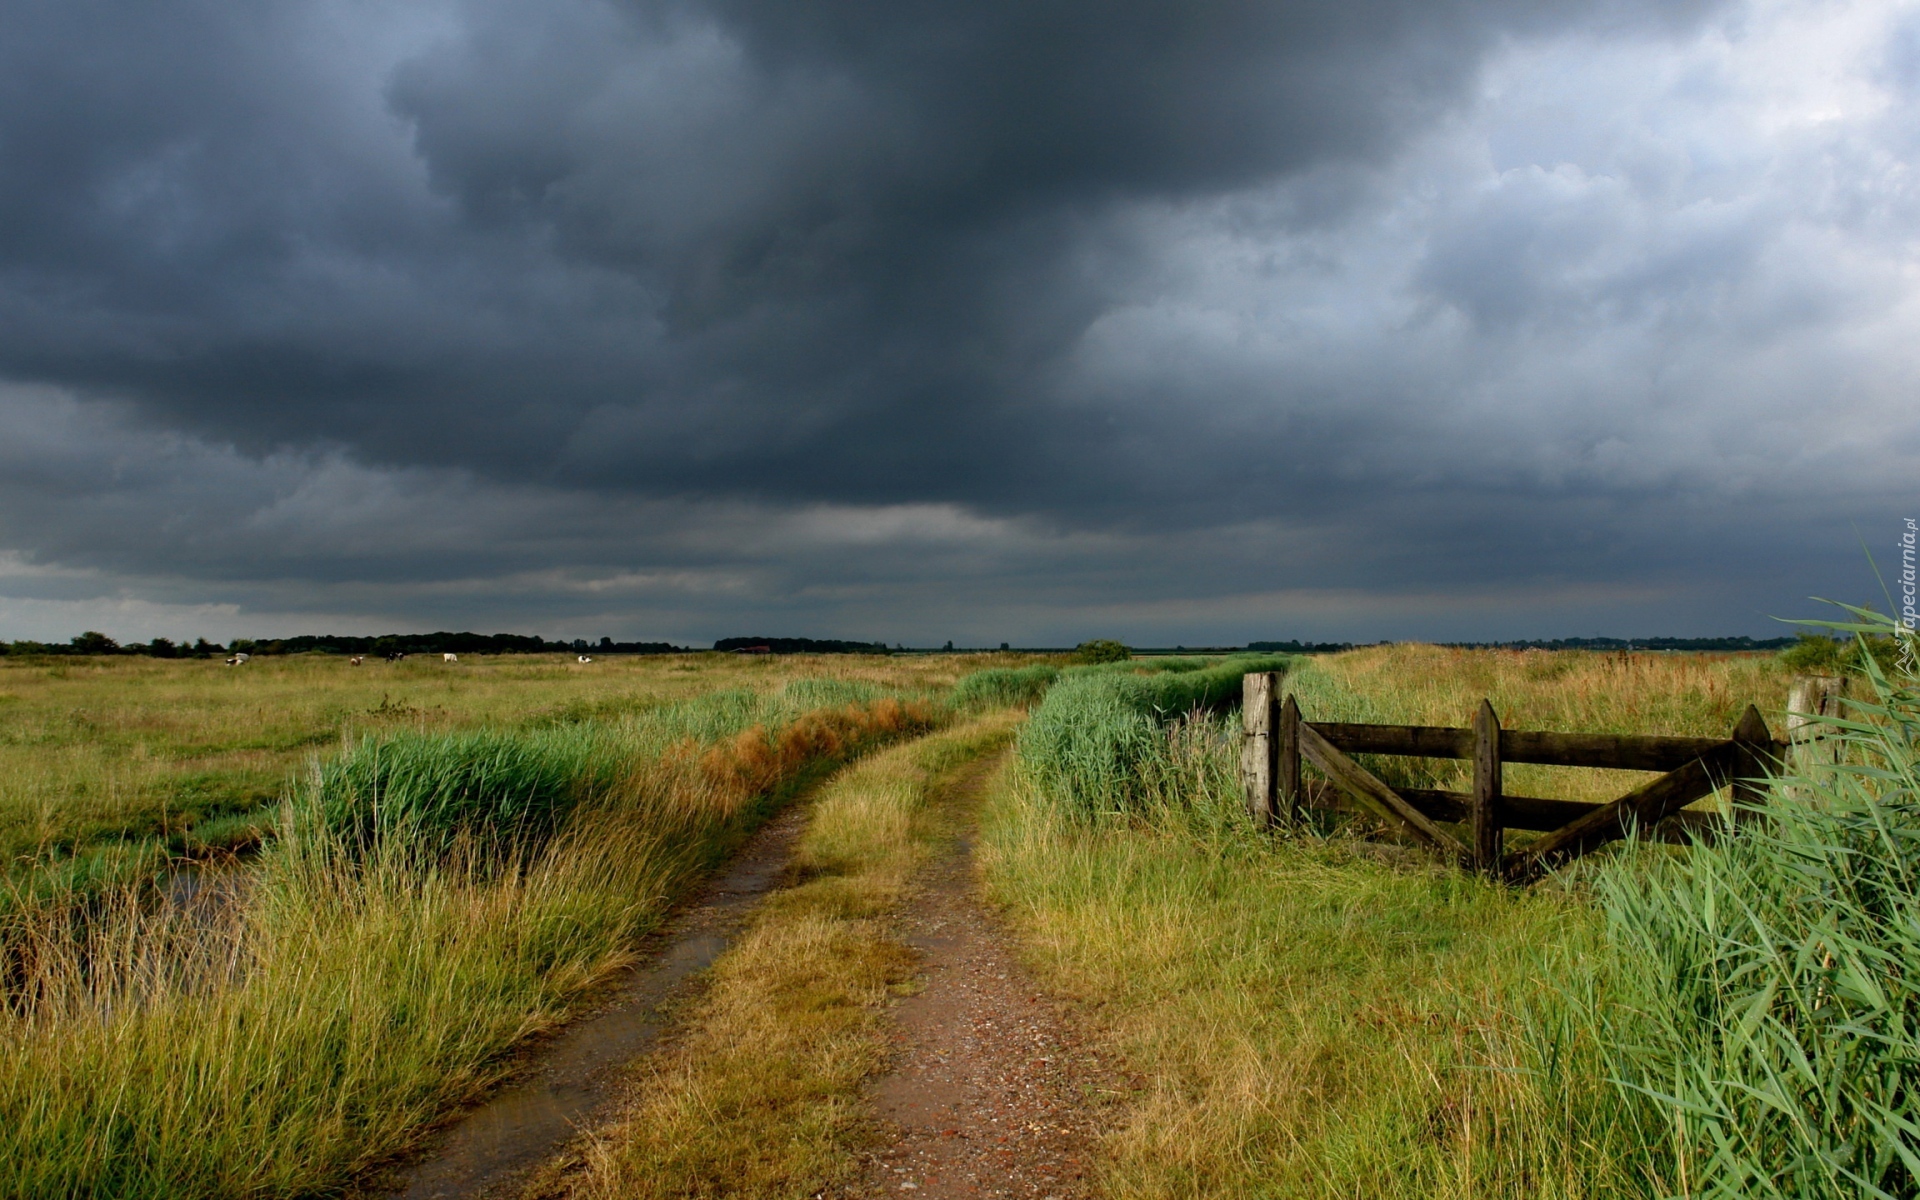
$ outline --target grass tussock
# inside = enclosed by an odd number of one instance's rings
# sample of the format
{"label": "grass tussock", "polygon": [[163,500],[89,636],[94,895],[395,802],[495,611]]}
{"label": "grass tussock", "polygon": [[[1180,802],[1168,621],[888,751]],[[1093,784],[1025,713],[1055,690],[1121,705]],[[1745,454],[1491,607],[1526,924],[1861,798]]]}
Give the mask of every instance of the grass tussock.
{"label": "grass tussock", "polygon": [[1001,708],[1026,707],[1038,702],[1058,678],[1061,670],[1051,664],[1040,663],[1018,668],[992,668],[967,675],[956,684],[949,696],[949,702],[956,711],[977,713]]}
{"label": "grass tussock", "polygon": [[1290,659],[1244,656],[1230,659],[1156,659],[1142,664],[1118,663],[1070,670],[1051,688],[1020,733],[1019,755],[1044,792],[1072,811],[1087,815],[1131,812],[1148,803],[1167,768],[1167,723],[1188,714],[1225,712],[1237,706],[1247,672],[1287,669]]}
{"label": "grass tussock", "polygon": [[885,1061],[887,1000],[913,973],[913,955],[890,934],[889,919],[906,894],[913,869],[950,834],[951,811],[939,803],[958,769],[1006,743],[1013,717],[1003,713],[866,760],[836,778],[819,799],[796,859],[804,882],[771,897],[744,936],[712,967],[710,988],[688,1014],[685,1033],[675,1046],[650,1060],[635,1079],[636,1100],[621,1120],[592,1138],[579,1158],[547,1180],[543,1191],[573,1200],[808,1197],[848,1174],[867,1127],[858,1096],[859,1083]]}
{"label": "grass tussock", "polygon": [[[424,1125],[493,1084],[511,1045],[563,1016],[575,995],[629,960],[632,945],[689,879],[736,839],[755,815],[826,761],[923,728],[928,710],[888,699],[738,728],[738,721],[780,708],[744,708],[723,697],[706,716],[683,713],[669,727],[737,728],[718,745],[678,742],[656,758],[634,757],[645,739],[607,735],[561,758],[612,780],[560,819],[545,842],[522,838],[504,861],[493,852],[483,818],[521,811],[492,802],[473,804],[456,789],[415,788],[421,821],[452,832],[432,845],[395,837],[355,842],[328,813],[324,773],[283,818],[283,835],[254,868],[215,876],[200,890],[107,889],[79,903],[15,909],[5,931],[8,1008],[0,1022],[0,1195],[60,1197],[245,1197],[330,1191],[410,1142]],[[468,780],[535,780],[587,794],[580,779],[562,780],[551,758],[523,777],[502,766],[495,742],[452,736],[413,751]],[[460,764],[461,749],[476,750],[485,764]]]}

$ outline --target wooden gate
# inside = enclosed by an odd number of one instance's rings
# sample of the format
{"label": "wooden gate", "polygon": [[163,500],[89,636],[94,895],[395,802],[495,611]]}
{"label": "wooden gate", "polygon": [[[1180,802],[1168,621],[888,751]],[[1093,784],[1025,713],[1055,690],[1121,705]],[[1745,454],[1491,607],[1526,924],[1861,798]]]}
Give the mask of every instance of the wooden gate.
{"label": "wooden gate", "polygon": [[[1279,700],[1280,673],[1250,673],[1244,678],[1242,771],[1249,811],[1266,824],[1299,820],[1304,808],[1359,807],[1409,831],[1415,838],[1472,869],[1517,882],[1532,880],[1549,868],[1640,829],[1668,839],[1701,835],[1718,822],[1717,816],[1680,811],[1724,786],[1732,786],[1736,813],[1750,813],[1763,796],[1766,776],[1780,771],[1786,744],[1775,741],[1758,709],[1750,705],[1727,739],[1503,730],[1491,703],[1483,700],[1470,726],[1463,728],[1308,722],[1291,694]],[[1605,804],[1507,795],[1501,779],[1506,762],[1661,772],[1660,776]],[[1355,754],[1462,759],[1473,763],[1471,792],[1392,787],[1354,761]],[[1503,845],[1506,829],[1541,831],[1544,835],[1509,854]],[[1302,765],[1312,765],[1328,782],[1303,780]],[[1443,827],[1450,824],[1465,827],[1466,839]]]}

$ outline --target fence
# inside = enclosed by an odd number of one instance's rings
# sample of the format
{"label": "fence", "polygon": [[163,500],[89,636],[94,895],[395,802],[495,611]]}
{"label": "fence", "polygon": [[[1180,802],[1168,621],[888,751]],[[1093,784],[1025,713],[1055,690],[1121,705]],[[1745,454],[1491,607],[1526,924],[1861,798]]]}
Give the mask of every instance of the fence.
{"label": "fence", "polygon": [[[1266,824],[1300,820],[1303,808],[1361,808],[1472,869],[1520,883],[1639,828],[1668,841],[1708,837],[1721,820],[1715,815],[1682,810],[1723,787],[1731,787],[1735,814],[1748,818],[1761,802],[1767,777],[1782,771],[1790,743],[1774,739],[1758,709],[1750,705],[1727,739],[1504,730],[1490,702],[1483,701],[1468,728],[1308,722],[1291,694],[1279,699],[1280,673],[1250,673],[1244,680],[1242,774],[1249,810]],[[1658,777],[1605,804],[1505,794],[1502,778],[1506,762],[1661,772]],[[1458,759],[1473,762],[1471,792],[1391,787],[1354,760],[1357,754]],[[1811,677],[1797,680],[1789,704],[1789,728],[1797,743],[1818,731],[1802,714],[1831,714],[1845,687],[1840,680]],[[1503,846],[1508,828],[1543,834],[1510,854]],[[1325,782],[1303,780],[1306,764],[1325,775]],[[1444,824],[1464,825],[1470,840],[1463,841]]]}

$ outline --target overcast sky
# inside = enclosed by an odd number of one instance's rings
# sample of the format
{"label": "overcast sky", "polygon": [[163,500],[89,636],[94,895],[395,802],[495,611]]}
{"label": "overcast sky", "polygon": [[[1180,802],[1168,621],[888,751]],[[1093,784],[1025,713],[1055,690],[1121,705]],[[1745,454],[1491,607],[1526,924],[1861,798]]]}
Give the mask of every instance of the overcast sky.
{"label": "overcast sky", "polygon": [[474,0],[0,0],[0,638],[249,636],[442,628],[701,643],[732,634],[839,636],[923,644],[1061,644],[1104,635],[1150,644],[1332,639],[1779,634],[1771,617],[1814,615],[1809,595],[1878,599],[1866,553],[1886,561],[1920,498],[1920,8],[1895,0]]}

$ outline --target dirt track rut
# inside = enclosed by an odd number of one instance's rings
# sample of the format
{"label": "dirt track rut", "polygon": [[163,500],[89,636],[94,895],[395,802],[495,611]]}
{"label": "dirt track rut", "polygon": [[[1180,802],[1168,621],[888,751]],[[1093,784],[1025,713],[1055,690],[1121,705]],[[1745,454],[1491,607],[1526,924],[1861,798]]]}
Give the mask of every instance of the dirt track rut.
{"label": "dirt track rut", "polygon": [[981,901],[972,850],[979,795],[1001,760],[992,758],[962,783],[951,800],[965,814],[962,834],[917,880],[916,894],[902,920],[907,940],[923,954],[924,988],[897,1007],[896,1055],[888,1073],[872,1084],[869,1096],[891,1137],[868,1156],[859,1179],[829,1195],[855,1200],[886,1196],[943,1197],[1085,1197],[1097,1128],[1084,1098],[1103,1070],[1020,964],[1000,918]]}

